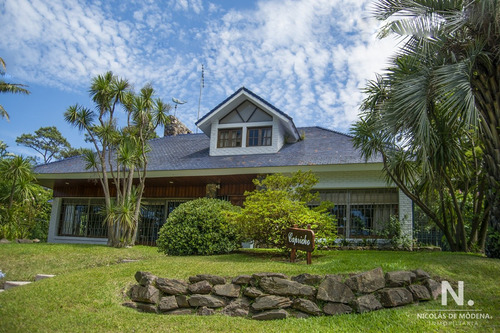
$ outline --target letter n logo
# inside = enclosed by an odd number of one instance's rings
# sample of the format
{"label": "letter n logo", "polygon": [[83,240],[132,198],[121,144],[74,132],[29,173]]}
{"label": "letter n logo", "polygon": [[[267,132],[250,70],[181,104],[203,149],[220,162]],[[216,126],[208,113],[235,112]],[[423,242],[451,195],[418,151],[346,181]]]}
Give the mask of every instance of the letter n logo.
{"label": "letter n logo", "polygon": [[457,294],[452,287],[448,281],[442,281],[442,287],[441,285],[442,295],[442,305],[447,305],[447,300],[448,292],[449,292],[456,304],[462,306],[464,305],[464,281],[458,281],[458,296]]}

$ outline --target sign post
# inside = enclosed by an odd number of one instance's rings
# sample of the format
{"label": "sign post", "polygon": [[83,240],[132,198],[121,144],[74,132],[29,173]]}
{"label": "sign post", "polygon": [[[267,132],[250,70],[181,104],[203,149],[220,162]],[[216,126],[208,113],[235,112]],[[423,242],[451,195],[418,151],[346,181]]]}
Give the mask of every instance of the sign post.
{"label": "sign post", "polygon": [[293,228],[287,228],[286,233],[286,238],[285,242],[287,247],[291,249],[291,253],[290,262],[295,262],[297,249],[302,250],[307,252],[307,263],[309,266],[312,262],[312,251],[314,251],[315,243],[314,244],[315,238],[314,232],[311,229],[311,225],[309,224],[306,229],[299,229],[295,224]]}

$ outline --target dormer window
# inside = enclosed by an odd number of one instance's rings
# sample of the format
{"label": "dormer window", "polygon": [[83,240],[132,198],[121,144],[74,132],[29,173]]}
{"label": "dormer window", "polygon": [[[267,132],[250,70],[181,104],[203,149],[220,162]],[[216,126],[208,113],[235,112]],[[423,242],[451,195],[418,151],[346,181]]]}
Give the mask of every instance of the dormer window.
{"label": "dormer window", "polygon": [[247,145],[248,147],[255,146],[271,146],[272,144],[272,127],[270,126],[268,127],[262,127],[248,128],[247,133]]}
{"label": "dormer window", "polygon": [[242,128],[232,128],[228,129],[219,129],[218,134],[218,138],[217,147],[220,148],[224,148],[241,147],[242,145]]}

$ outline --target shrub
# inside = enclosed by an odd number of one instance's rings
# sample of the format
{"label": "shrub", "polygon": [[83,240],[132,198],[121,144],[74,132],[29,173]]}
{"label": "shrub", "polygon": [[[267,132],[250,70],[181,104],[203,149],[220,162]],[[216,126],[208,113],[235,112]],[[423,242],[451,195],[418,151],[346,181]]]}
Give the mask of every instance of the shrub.
{"label": "shrub", "polygon": [[226,220],[225,211],[234,211],[240,208],[226,201],[215,199],[202,198],[184,203],[178,206],[170,215],[166,222],[160,230],[157,244],[159,252],[163,252],[168,255],[208,255],[228,253],[240,247],[240,237],[237,229]]}
{"label": "shrub", "polygon": [[485,252],[488,257],[493,258],[500,258],[500,232],[496,231],[490,230],[488,234],[488,235],[485,248]]}

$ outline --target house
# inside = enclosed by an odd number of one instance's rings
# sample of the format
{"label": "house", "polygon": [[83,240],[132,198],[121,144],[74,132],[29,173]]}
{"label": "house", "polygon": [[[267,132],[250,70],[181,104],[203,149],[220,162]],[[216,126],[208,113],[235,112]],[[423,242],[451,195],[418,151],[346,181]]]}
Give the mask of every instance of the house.
{"label": "house", "polygon": [[[380,157],[374,157],[367,161],[361,157],[360,152],[354,148],[349,135],[320,127],[297,128],[291,117],[243,86],[195,123],[202,133],[196,134],[183,134],[155,139],[150,142],[151,147],[141,220],[139,224],[138,243],[154,245],[158,231],[171,211],[181,203],[198,197],[213,196],[227,200],[237,205],[242,205],[245,191],[254,189],[253,178],[273,173],[289,173],[299,170],[311,170],[318,176],[319,182],[316,187],[322,200],[329,200],[335,203],[334,213],[338,217],[338,231],[345,238],[359,238],[374,237],[382,228],[391,215],[399,215],[404,232],[411,235],[413,215],[411,200],[393,185],[388,185],[382,175],[382,162]],[[40,184],[53,189],[54,197],[48,238],[48,242],[106,244],[106,228],[100,213],[103,203],[103,192],[95,174],[85,168],[84,158],[80,156],[38,166],[35,170]]]}

